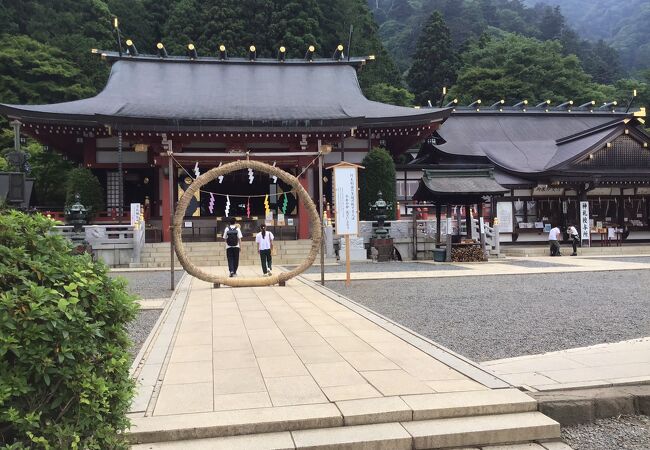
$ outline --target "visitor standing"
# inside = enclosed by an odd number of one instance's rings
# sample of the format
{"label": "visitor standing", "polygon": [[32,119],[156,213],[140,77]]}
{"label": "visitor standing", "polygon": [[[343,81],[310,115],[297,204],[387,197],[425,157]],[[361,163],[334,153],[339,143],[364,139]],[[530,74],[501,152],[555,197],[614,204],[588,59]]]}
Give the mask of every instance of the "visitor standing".
{"label": "visitor standing", "polygon": [[229,226],[224,230],[223,237],[226,243],[226,254],[230,273],[230,277],[236,276],[239,263],[240,247],[241,240],[243,236],[239,226],[236,222],[236,218],[232,217],[229,222]]}
{"label": "visitor standing", "polygon": [[266,231],[266,225],[262,224],[259,229],[262,230],[256,234],[256,242],[258,246],[258,252],[260,256],[263,273],[265,275],[272,276],[272,253],[274,237],[271,231]]}
{"label": "visitor standing", "polygon": [[556,226],[550,230],[548,240],[549,240],[551,256],[561,256],[559,240],[561,233],[560,229]]}
{"label": "visitor standing", "polygon": [[579,242],[580,238],[577,230],[575,226],[571,225],[568,230],[569,237],[571,241],[573,249],[573,254],[572,252],[571,256],[577,256],[577,246]]}

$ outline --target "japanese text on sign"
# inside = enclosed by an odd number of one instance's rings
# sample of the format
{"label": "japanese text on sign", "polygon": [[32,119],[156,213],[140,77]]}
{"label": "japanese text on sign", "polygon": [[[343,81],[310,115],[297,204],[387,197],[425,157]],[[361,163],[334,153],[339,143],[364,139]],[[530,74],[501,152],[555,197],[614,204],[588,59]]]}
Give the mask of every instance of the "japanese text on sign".
{"label": "japanese text on sign", "polygon": [[589,211],[589,205],[588,201],[580,201],[580,220],[581,240],[590,240],[590,234]]}
{"label": "japanese text on sign", "polygon": [[336,220],[336,233],[340,235],[350,234],[351,235],[357,235],[359,226],[358,219],[359,209],[357,187],[357,168],[353,167],[335,167],[334,171]]}

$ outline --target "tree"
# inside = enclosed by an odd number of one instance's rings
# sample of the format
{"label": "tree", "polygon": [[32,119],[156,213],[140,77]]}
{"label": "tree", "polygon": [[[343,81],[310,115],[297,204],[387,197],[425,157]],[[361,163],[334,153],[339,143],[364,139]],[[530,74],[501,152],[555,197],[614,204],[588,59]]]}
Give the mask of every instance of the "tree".
{"label": "tree", "polygon": [[404,88],[400,88],[384,83],[377,83],[367,88],[365,94],[370,100],[401,106],[412,106],[415,98],[413,94]]}
{"label": "tree", "polygon": [[545,8],[545,12],[540,22],[539,26],[541,39],[546,40],[552,40],[559,39],[565,27],[565,22],[559,6],[553,8],[549,7]]}
{"label": "tree", "polygon": [[327,50],[320,48],[321,36],[319,26],[321,15],[320,9],[316,0],[276,0],[271,18],[270,29],[270,37],[277,47],[285,45],[289,57],[304,57],[309,45],[314,45],[321,54]]}
{"label": "tree", "polygon": [[414,93],[416,102],[420,104],[426,104],[429,100],[436,105],[442,97],[442,87],[451,85],[455,78],[455,62],[449,30],[440,12],[434,12],[421,32],[418,40],[412,65],[407,76],[407,82]]}
{"label": "tree", "polygon": [[578,102],[611,100],[614,91],[612,87],[594,83],[589,75],[584,72],[576,55],[563,56],[561,44],[557,41],[543,41],[512,34],[505,34],[499,37],[494,37],[472,44],[463,57],[456,84],[450,93],[464,102],[470,102],[480,98],[485,103],[504,99],[511,104],[525,99],[533,103],[549,99],[555,102],[563,102],[571,99]]}
{"label": "tree", "polygon": [[66,205],[68,206],[74,203],[76,194],[80,194],[80,201],[86,208],[90,210],[91,216],[105,209],[105,202],[103,189],[98,179],[89,169],[83,168],[74,168],[68,174],[66,184]]}
{"label": "tree", "polygon": [[49,103],[76,99],[90,95],[95,91],[91,88],[80,84],[79,79],[81,75],[80,70],[73,63],[68,60],[63,52],[54,47],[40,43],[29,37],[21,35],[1,35],[0,40],[0,98],[6,103]]}
{"label": "tree", "polygon": [[392,158],[389,152],[383,148],[375,147],[364,158],[361,164],[365,169],[359,171],[360,201],[360,213],[362,220],[371,220],[374,218],[368,204],[375,202],[379,191],[382,192],[384,200],[393,205],[393,209],[388,214],[390,220],[394,218],[396,203],[396,181],[395,166]]}

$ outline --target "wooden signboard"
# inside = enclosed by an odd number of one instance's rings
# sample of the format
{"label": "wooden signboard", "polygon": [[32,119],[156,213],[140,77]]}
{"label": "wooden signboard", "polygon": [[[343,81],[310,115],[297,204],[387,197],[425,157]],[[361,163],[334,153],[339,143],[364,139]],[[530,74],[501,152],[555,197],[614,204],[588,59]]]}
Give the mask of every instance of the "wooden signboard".
{"label": "wooden signboard", "polygon": [[345,236],[346,256],[346,285],[350,285],[350,235],[359,235],[359,207],[358,184],[358,169],[364,167],[350,163],[342,162],[328,168],[333,169],[333,194],[336,217],[335,215],[336,234]]}

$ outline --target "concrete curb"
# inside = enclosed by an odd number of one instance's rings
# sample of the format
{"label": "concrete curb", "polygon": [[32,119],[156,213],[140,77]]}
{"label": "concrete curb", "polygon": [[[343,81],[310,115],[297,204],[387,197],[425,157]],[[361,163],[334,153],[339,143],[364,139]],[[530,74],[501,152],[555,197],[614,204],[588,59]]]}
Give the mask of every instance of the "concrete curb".
{"label": "concrete curb", "polygon": [[634,385],[617,387],[540,392],[527,393],[538,401],[538,410],[557,421],[563,426],[592,422],[597,419],[612,417],[620,415],[636,415],[641,414],[650,415],[650,385]]}

